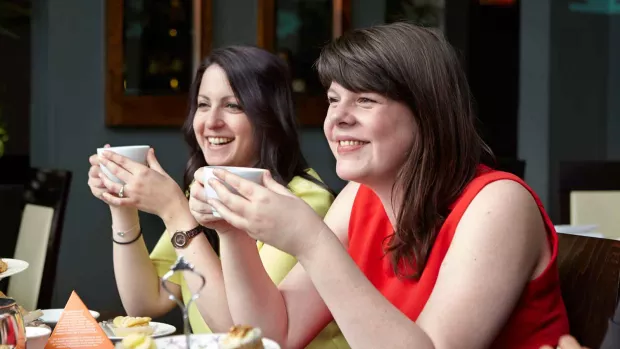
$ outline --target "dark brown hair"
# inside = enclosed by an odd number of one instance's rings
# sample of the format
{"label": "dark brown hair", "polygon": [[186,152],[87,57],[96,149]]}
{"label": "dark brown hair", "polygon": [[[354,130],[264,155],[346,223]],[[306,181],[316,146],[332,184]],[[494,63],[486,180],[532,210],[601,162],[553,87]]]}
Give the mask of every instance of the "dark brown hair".
{"label": "dark brown hair", "polygon": [[309,167],[301,151],[292,95],[290,74],[287,65],[282,59],[267,51],[253,46],[229,46],[212,50],[197,71],[190,92],[189,112],[183,127],[185,139],[190,149],[190,158],[187,164],[184,177],[184,187],[188,188],[193,179],[194,172],[199,168],[208,165],[194,135],[193,122],[197,107],[197,98],[204,73],[209,66],[216,64],[224,70],[234,94],[251,123],[255,139],[255,150],[259,156],[259,162],[254,167],[268,169],[276,181],[286,186],[295,176],[300,176],[317,184],[331,192],[327,186],[310,175],[306,171]]}
{"label": "dark brown hair", "polygon": [[403,22],[350,31],[329,44],[324,48],[316,64],[323,86],[329,86],[333,81],[354,92],[374,92],[404,103],[410,108],[417,124],[414,145],[400,171],[392,191],[401,198],[396,222],[395,231],[385,242],[385,252],[389,256],[396,276],[418,279],[423,271],[436,237],[449,212],[449,208],[470,181],[475,177],[478,166],[483,160],[492,159],[492,154],[477,132],[475,125],[476,120],[471,93],[457,55],[439,32]]}

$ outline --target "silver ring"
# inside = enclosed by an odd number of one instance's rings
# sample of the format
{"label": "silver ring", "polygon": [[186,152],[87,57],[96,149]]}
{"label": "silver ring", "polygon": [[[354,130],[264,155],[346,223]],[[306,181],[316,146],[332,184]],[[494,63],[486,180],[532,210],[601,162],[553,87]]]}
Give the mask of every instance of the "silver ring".
{"label": "silver ring", "polygon": [[122,185],[122,186],[118,194],[118,196],[119,198],[123,198],[124,196],[124,191],[125,185]]}

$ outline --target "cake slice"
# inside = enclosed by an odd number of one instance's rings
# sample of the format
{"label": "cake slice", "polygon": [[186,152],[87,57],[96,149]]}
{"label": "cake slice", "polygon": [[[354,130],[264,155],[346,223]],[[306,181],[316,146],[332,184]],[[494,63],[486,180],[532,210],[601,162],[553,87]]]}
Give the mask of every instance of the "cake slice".
{"label": "cake slice", "polygon": [[132,333],[125,337],[121,342],[116,345],[116,349],[158,349],[153,339],[149,336],[143,333]]}
{"label": "cake slice", "polygon": [[232,327],[227,334],[220,339],[219,344],[219,349],[264,349],[262,342],[262,332],[259,328],[255,328],[250,326],[244,326],[238,325]]}
{"label": "cake slice", "polygon": [[138,333],[146,335],[151,335],[154,331],[153,327],[150,325],[151,317],[139,317],[121,316],[117,316],[112,322],[112,326],[110,326],[116,336],[120,337],[124,337],[133,334]]}

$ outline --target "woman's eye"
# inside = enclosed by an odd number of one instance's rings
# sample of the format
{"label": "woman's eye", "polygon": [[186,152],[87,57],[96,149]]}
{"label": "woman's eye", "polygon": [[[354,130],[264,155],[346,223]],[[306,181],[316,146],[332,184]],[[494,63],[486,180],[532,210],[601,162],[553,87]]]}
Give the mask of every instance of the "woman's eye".
{"label": "woman's eye", "polygon": [[371,99],[364,97],[362,97],[358,99],[358,102],[361,103],[375,103],[375,101]]}
{"label": "woman's eye", "polygon": [[239,110],[239,111],[243,109],[237,104],[232,103],[228,103],[226,106],[227,108],[235,110]]}
{"label": "woman's eye", "polygon": [[201,108],[208,107],[208,104],[204,102],[199,102],[197,106],[199,107],[197,108]]}
{"label": "woman's eye", "polygon": [[336,98],[332,97],[328,97],[328,103],[330,104],[334,103],[338,101]]}

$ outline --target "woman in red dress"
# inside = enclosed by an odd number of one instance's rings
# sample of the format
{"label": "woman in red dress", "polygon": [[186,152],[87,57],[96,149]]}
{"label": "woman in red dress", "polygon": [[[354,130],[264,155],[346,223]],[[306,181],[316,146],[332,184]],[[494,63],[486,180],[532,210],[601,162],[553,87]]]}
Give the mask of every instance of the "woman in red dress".
{"label": "woman in red dress", "polygon": [[[556,345],[560,336],[568,332],[568,322],[560,291],[556,259],[558,244],[556,232],[536,194],[520,178],[484,165],[493,156],[476,131],[471,94],[456,54],[440,33],[402,22],[349,32],[325,47],[316,65],[326,89],[329,106],[323,130],[335,157],[338,176],[350,182],[337,198],[323,222],[309,207],[266,174],[262,187],[221,170],[215,174],[243,195],[235,195],[217,180],[207,183],[217,190],[220,200],[209,200],[200,195],[191,198],[196,205],[205,202],[215,208],[230,225],[230,229],[220,235],[222,261],[230,311],[235,322],[261,327],[264,333],[288,348],[303,348],[333,317],[352,348],[538,348],[545,344]],[[259,239],[297,257],[299,263],[278,287],[274,286],[260,264],[253,239]]]}

